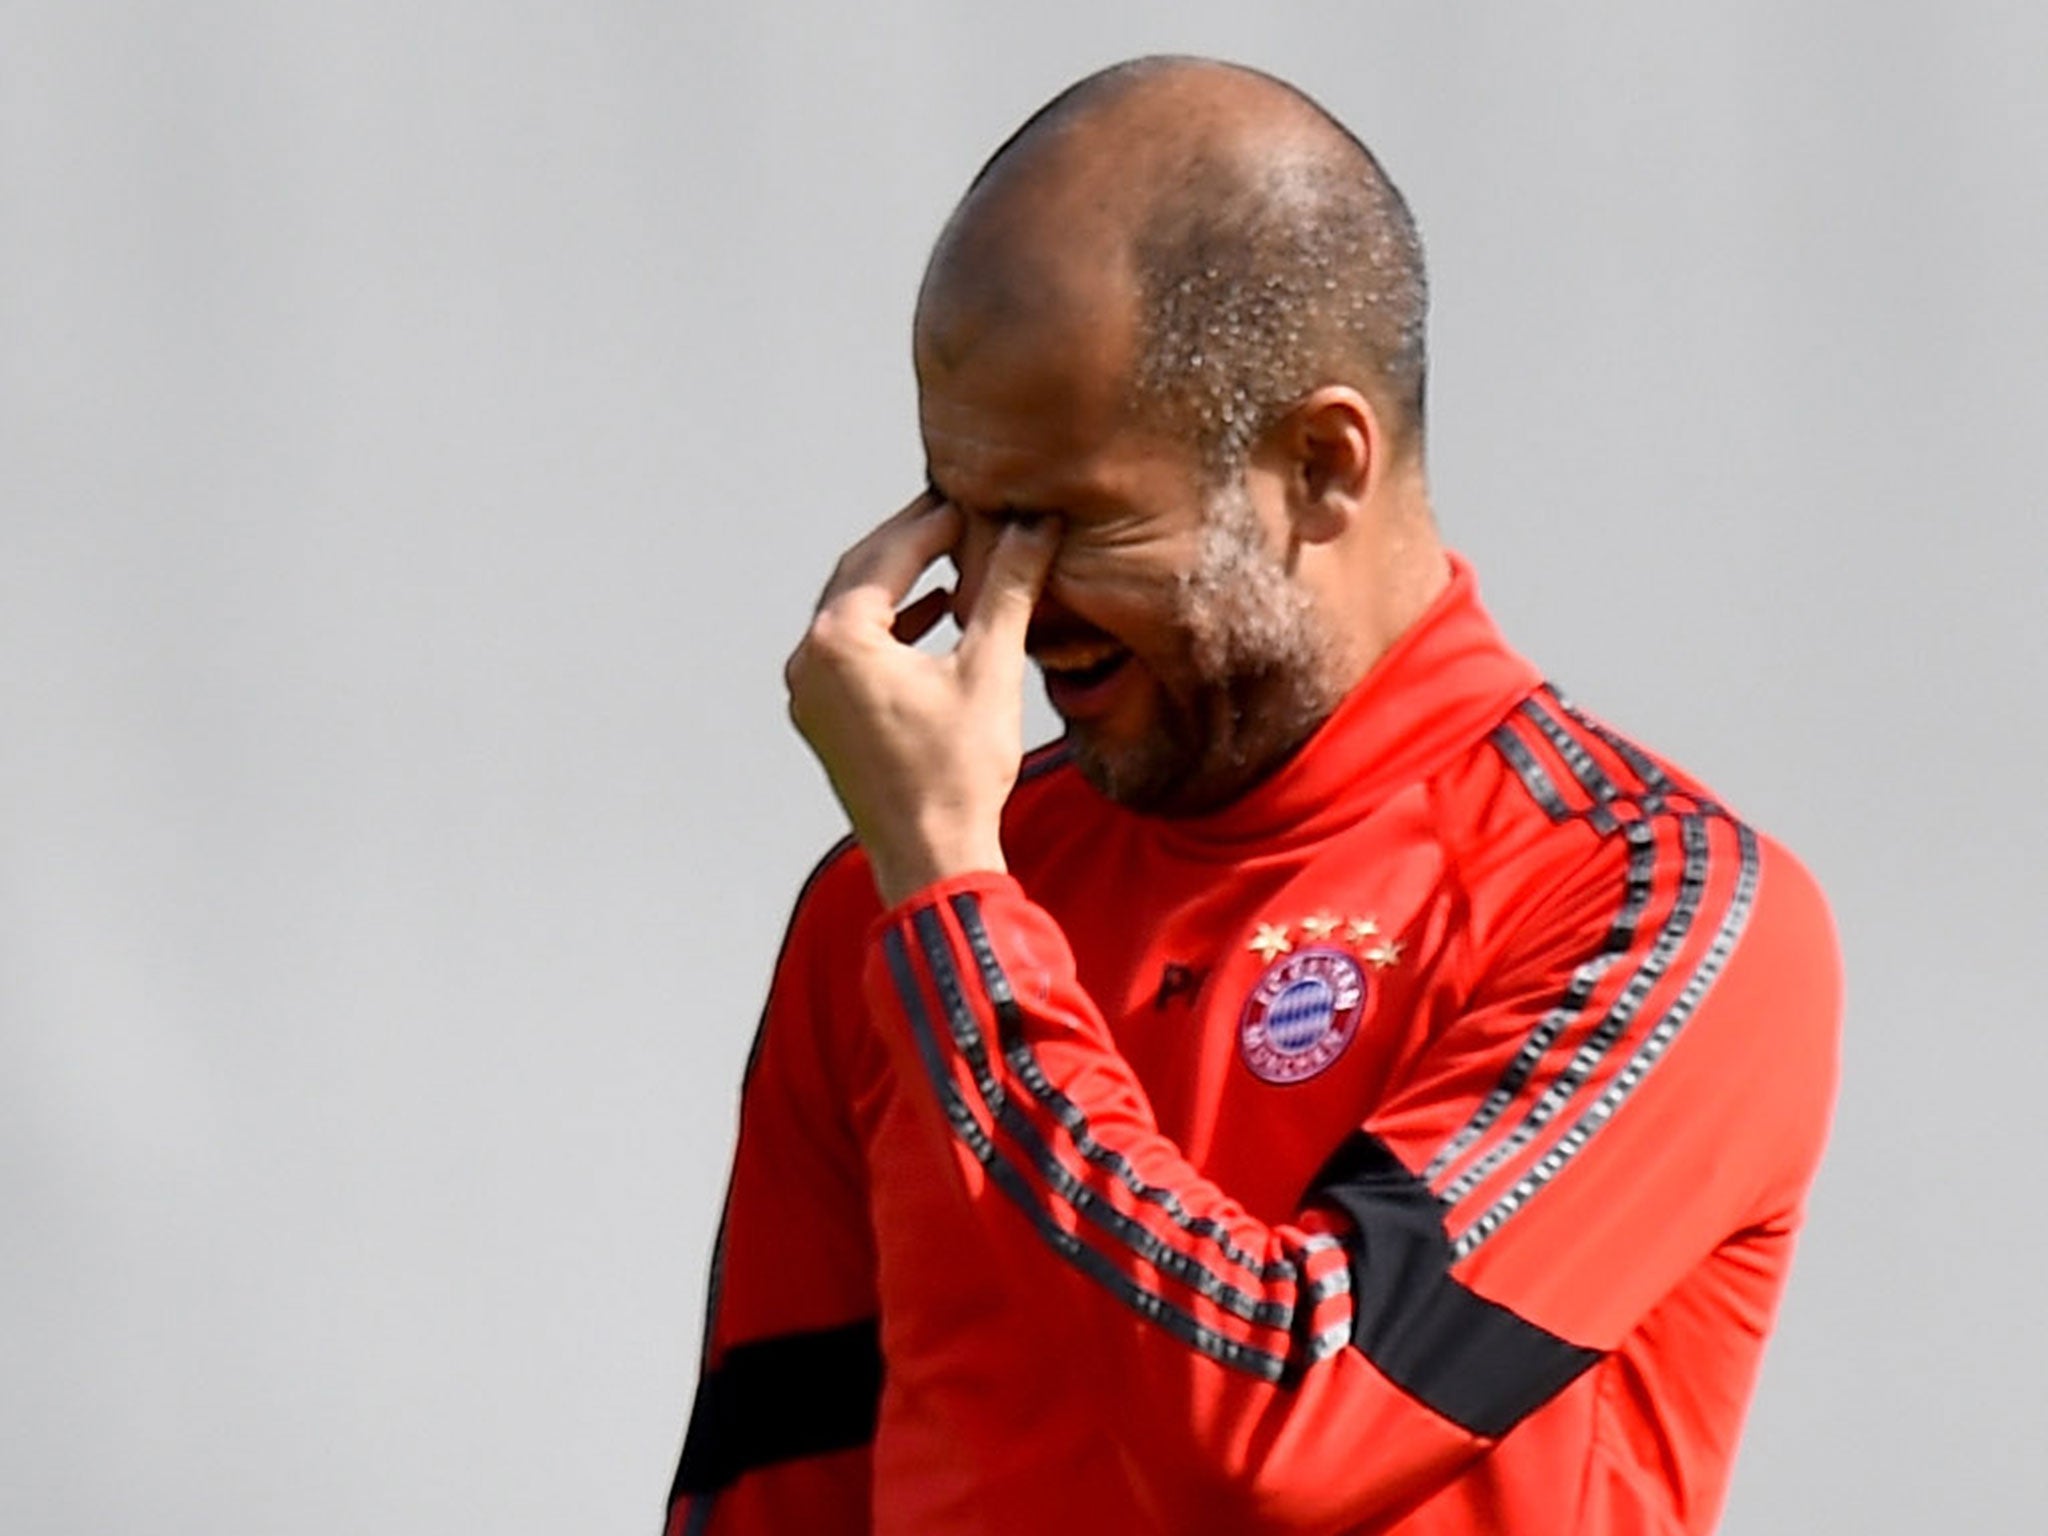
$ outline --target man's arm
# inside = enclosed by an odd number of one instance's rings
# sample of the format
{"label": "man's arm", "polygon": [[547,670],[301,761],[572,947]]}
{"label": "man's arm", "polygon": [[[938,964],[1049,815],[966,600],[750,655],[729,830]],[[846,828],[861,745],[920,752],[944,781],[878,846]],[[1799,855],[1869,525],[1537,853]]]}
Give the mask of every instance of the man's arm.
{"label": "man's arm", "polygon": [[[1838,986],[1831,929],[1819,895],[1798,865],[1726,818],[1674,817],[1600,850],[1563,913],[1545,922],[1325,1169],[1296,1221],[1264,1224],[1202,1176],[1158,1130],[1145,1095],[1077,981],[1064,935],[1006,876],[962,874],[916,892],[874,929],[865,976],[868,1001],[906,1081],[922,1080],[944,1110],[951,1160],[1003,1265],[1025,1276],[1071,1266],[1093,1281],[1093,1378],[1119,1396],[1112,1414],[1151,1502],[1187,1529],[1351,1530],[1394,1515],[1436,1490],[1627,1336],[1670,1290],[1748,1223],[1792,1215],[1818,1152],[1832,1085]],[[1535,1116],[1530,1094],[1490,1121],[1486,1107],[1539,1027],[1569,1008],[1563,1061],[1577,1032],[1612,1032],[1565,1104]],[[1641,901],[1622,948],[1612,942],[1617,905]],[[1774,1274],[1753,1293],[1767,1306]]]}
{"label": "man's arm", "polygon": [[856,973],[861,935],[876,909],[866,870],[841,847],[822,864],[799,899],[777,967],[743,1091],[737,1151],[711,1274],[704,1358],[686,1442],[670,1498],[667,1536],[755,1536],[796,1530],[850,1536],[869,1531],[869,1447],[874,1434],[881,1376],[873,1258],[859,1145],[848,1119],[843,1014],[860,1003],[839,980]]}

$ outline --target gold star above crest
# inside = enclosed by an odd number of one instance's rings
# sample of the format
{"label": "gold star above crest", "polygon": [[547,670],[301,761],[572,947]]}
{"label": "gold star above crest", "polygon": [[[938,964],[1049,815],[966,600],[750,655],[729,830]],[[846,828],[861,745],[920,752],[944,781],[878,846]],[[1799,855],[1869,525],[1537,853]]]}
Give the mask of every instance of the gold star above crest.
{"label": "gold star above crest", "polygon": [[1398,963],[1401,956],[1402,945],[1399,940],[1387,940],[1364,952],[1363,957],[1368,963],[1377,969],[1385,969]]}
{"label": "gold star above crest", "polygon": [[1349,942],[1355,945],[1362,944],[1379,936],[1381,930],[1375,919],[1368,917],[1353,917],[1345,924],[1346,936]]}
{"label": "gold star above crest", "polygon": [[1337,916],[1326,913],[1321,913],[1302,920],[1299,925],[1303,938],[1312,941],[1319,941],[1329,938],[1341,925],[1342,920]]}
{"label": "gold star above crest", "polygon": [[1269,962],[1293,949],[1285,924],[1260,923],[1248,947]]}

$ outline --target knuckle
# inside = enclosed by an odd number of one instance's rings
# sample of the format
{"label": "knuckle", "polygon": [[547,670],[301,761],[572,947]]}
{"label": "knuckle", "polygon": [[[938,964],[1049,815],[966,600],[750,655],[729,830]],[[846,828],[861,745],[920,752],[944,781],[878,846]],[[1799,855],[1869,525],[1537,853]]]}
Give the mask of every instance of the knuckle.
{"label": "knuckle", "polygon": [[844,625],[834,606],[828,605],[814,616],[807,630],[801,651],[805,649],[830,651],[837,646]]}

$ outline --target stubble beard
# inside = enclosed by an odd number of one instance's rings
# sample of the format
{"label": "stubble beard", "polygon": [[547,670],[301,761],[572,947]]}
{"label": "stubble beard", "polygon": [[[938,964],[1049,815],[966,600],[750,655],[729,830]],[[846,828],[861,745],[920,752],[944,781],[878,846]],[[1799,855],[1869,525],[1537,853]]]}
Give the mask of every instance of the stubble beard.
{"label": "stubble beard", "polygon": [[1187,642],[1185,680],[1180,686],[1160,685],[1154,729],[1139,742],[1114,744],[1092,741],[1085,730],[1070,730],[1068,738],[1078,770],[1106,797],[1148,814],[1187,816],[1215,810],[1238,797],[1285,762],[1334,708],[1343,691],[1333,684],[1332,647],[1310,599],[1267,543],[1242,475],[1233,475],[1208,497],[1196,565],[1178,581],[1173,615]]}

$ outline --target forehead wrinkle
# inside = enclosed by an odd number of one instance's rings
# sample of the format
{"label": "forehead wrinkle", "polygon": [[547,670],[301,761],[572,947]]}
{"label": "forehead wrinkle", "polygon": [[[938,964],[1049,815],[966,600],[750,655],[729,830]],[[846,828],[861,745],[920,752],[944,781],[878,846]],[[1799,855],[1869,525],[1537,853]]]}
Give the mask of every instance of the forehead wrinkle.
{"label": "forehead wrinkle", "polygon": [[948,502],[969,511],[1020,517],[1041,517],[1064,516],[1075,503],[1075,499],[1033,486],[1004,486],[1002,474],[976,473],[977,466],[958,466],[955,473],[946,473],[949,466],[939,465],[929,478],[934,489]]}
{"label": "forehead wrinkle", "polygon": [[1098,456],[1100,444],[1092,440],[1084,422],[1063,421],[1042,410],[1031,410],[1026,403],[959,401],[942,389],[925,391],[921,423],[928,467],[936,474],[957,481],[966,480],[984,503],[1057,501],[1060,497],[1041,494],[1081,477]]}

